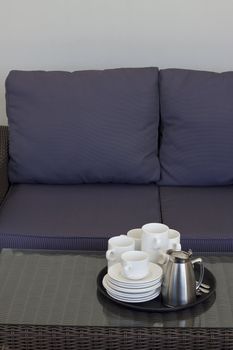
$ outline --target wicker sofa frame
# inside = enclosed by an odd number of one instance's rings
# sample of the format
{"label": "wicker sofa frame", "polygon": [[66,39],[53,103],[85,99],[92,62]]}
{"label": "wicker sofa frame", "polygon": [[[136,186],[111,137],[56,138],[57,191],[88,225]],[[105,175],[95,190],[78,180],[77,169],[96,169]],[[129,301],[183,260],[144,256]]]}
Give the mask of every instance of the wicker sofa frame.
{"label": "wicker sofa frame", "polygon": [[58,326],[46,326],[0,325],[0,343],[1,349],[10,349],[14,350],[27,349],[39,350],[43,349],[70,350],[92,350],[96,349],[107,350],[141,350],[148,349],[159,350],[163,349],[176,350],[213,350],[220,349],[229,350],[233,349],[233,336],[232,329],[223,328],[219,329],[198,328],[192,329],[187,328],[183,329],[179,328],[132,328],[92,327]]}
{"label": "wicker sofa frame", "polygon": [[6,126],[0,126],[0,205],[3,200],[7,192],[9,187],[8,176],[8,170],[7,172],[8,164],[8,149],[9,145],[8,138],[8,127]]}

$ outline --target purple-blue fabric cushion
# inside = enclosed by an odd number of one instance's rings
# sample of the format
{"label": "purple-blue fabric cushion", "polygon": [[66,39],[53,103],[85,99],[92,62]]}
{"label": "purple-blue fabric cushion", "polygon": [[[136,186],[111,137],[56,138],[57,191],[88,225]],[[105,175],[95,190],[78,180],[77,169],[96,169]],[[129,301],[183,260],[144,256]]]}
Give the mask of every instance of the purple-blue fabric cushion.
{"label": "purple-blue fabric cushion", "polygon": [[160,169],[157,154],[157,139],[159,115],[158,76],[158,68],[130,68],[98,71],[60,72],[28,71],[11,71],[6,81],[6,92],[7,110],[10,132],[10,155],[9,176],[12,183],[77,184],[82,183],[137,183],[141,184],[155,182],[159,179]]}
{"label": "purple-blue fabric cushion", "polygon": [[145,185],[100,184],[66,185],[15,184],[11,187],[3,204],[0,209],[0,248],[47,249],[65,249],[106,250],[108,238],[116,235],[125,234],[132,228],[139,227],[148,222],[156,222],[161,220],[158,188],[155,184]]}
{"label": "purple-blue fabric cushion", "polygon": [[233,205],[233,186],[203,187],[188,187],[164,186],[160,188],[161,212],[163,222],[167,224],[170,228],[174,228],[181,233],[181,238],[182,248],[186,250],[190,248],[194,251],[211,252],[233,252],[233,217],[232,213]]}
{"label": "purple-blue fabric cushion", "polygon": [[177,69],[167,69],[160,72],[161,129],[161,145],[159,153],[161,165],[161,185],[187,185],[194,186],[228,185],[233,184],[233,72],[218,73]]}

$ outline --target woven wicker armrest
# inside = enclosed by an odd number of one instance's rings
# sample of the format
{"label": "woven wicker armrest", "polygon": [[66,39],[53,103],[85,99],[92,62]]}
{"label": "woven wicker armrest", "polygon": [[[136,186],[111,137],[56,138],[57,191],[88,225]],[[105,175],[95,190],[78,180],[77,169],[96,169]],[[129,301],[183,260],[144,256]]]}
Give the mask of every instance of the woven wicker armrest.
{"label": "woven wicker armrest", "polygon": [[7,192],[9,187],[8,176],[8,127],[6,126],[0,126],[0,205],[3,200]]}

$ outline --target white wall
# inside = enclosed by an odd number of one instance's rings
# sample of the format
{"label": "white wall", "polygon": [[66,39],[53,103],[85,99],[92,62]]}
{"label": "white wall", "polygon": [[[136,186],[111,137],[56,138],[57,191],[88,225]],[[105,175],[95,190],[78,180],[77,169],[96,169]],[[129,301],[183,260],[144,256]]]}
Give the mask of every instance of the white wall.
{"label": "white wall", "polygon": [[6,123],[4,95],[4,81],[9,69],[23,69],[72,70],[94,68],[103,68],[125,66],[141,66],[182,67],[213,70],[218,71],[233,70],[233,0],[0,0],[0,123]]}

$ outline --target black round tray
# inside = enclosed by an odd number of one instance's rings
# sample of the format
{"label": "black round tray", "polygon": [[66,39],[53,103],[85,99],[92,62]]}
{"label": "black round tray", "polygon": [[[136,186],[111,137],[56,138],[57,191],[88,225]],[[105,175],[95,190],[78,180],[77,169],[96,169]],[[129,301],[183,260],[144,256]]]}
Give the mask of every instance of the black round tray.
{"label": "black round tray", "polygon": [[[193,307],[207,300],[215,292],[216,286],[216,280],[212,273],[206,268],[204,274],[203,283],[210,285],[209,294],[203,294],[197,297],[195,302],[181,306],[173,307],[168,307],[164,305],[163,306],[161,294],[156,298],[150,301],[139,303],[130,303],[119,301],[111,297],[107,292],[102,283],[103,278],[107,273],[107,266],[99,272],[97,279],[97,286],[99,291],[104,297],[113,302],[129,309],[146,312],[172,312],[182,310]],[[198,277],[199,271],[196,270],[195,272]],[[199,268],[194,267],[197,269]]]}

